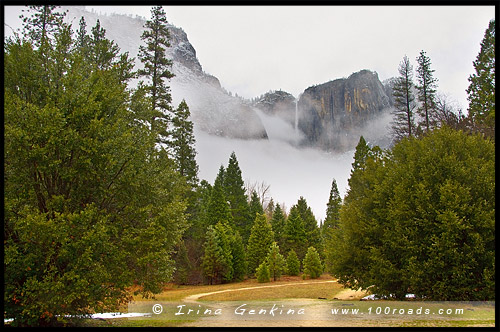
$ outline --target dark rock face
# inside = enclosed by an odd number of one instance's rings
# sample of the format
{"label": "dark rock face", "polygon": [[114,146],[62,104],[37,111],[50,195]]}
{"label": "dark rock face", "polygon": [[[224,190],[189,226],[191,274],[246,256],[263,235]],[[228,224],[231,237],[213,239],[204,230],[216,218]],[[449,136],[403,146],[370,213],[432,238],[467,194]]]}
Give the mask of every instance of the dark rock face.
{"label": "dark rock face", "polygon": [[353,74],[346,79],[339,79],[305,89],[298,102],[299,116],[298,127],[305,135],[307,139],[306,145],[314,146],[333,151],[341,151],[354,148],[359,140],[360,129],[379,117],[390,107],[390,100],[376,73],[367,70],[363,70]]}
{"label": "dark rock face", "polygon": [[175,27],[174,25],[168,24],[168,28],[170,36],[170,42],[171,48],[167,50],[170,53],[172,61],[185,67],[190,69],[194,74],[204,81],[220,89],[221,87],[219,80],[215,77],[204,72],[196,56],[196,51],[188,39],[187,35],[182,28]]}
{"label": "dark rock face", "polygon": [[265,112],[266,114],[276,116],[295,126],[295,121],[296,99],[294,96],[287,92],[279,90],[280,91],[275,91],[269,92],[258,98],[253,102],[253,106]]}

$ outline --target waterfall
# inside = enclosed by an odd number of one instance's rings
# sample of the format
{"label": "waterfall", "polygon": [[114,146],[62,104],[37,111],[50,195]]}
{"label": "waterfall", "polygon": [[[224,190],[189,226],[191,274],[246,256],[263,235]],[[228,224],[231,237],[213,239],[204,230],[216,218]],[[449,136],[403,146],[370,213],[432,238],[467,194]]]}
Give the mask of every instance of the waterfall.
{"label": "waterfall", "polygon": [[298,127],[298,97],[295,102],[295,130],[297,133]]}
{"label": "waterfall", "polygon": [[292,123],[286,121],[276,116],[267,114],[261,110],[257,108],[252,108],[256,113],[260,119],[267,133],[268,138],[271,142],[275,141],[279,141],[286,142],[289,144],[294,145],[298,142],[300,138],[298,134],[297,130]]}
{"label": "waterfall", "polygon": [[295,127],[294,125],[295,133],[295,140],[296,144],[298,144],[302,138],[302,136],[299,131],[298,124],[299,126],[299,116],[298,103],[300,98],[300,94],[299,94],[296,99],[295,102]]}

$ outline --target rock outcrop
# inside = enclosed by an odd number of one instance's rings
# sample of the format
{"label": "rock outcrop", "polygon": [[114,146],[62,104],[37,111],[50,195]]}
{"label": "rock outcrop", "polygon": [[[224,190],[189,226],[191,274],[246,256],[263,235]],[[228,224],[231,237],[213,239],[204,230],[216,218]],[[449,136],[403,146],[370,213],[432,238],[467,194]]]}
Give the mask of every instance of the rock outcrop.
{"label": "rock outcrop", "polygon": [[253,106],[263,111],[268,115],[276,116],[284,120],[293,126],[295,126],[295,118],[296,104],[297,100],[293,95],[289,93],[284,91],[279,90],[277,91],[270,91],[259,97],[252,103]]}
{"label": "rock outcrop", "polygon": [[[196,51],[189,41],[187,35],[182,29],[169,24],[170,42],[171,46],[166,49],[167,57],[173,60],[172,72],[176,75],[170,82],[173,108],[177,106],[184,98],[190,109],[192,121],[196,130],[201,130],[215,135],[243,139],[258,139],[267,138],[267,133],[258,115],[245,101],[231,95],[221,87],[219,80],[215,77],[204,72],[196,56]],[[93,12],[86,11],[84,7],[78,6],[63,6],[63,10],[68,10],[67,20],[76,27],[81,16],[85,16],[88,31],[99,20],[109,39],[115,41],[123,52],[129,52],[130,57],[135,57],[136,68],[141,68],[142,64],[137,57],[139,46],[143,44],[141,37],[146,21],[143,17],[117,14],[103,15]]]}
{"label": "rock outcrop", "polygon": [[[342,151],[353,148],[359,140],[359,136],[363,134],[361,130],[369,124],[375,122],[380,118],[387,115],[390,104],[390,100],[376,73],[367,70],[363,70],[353,74],[346,79],[339,79],[307,88],[301,96],[298,102],[298,112],[299,116],[298,127],[306,136],[306,144],[310,146],[316,146],[329,151]],[[386,128],[381,128],[381,135],[385,135]]]}

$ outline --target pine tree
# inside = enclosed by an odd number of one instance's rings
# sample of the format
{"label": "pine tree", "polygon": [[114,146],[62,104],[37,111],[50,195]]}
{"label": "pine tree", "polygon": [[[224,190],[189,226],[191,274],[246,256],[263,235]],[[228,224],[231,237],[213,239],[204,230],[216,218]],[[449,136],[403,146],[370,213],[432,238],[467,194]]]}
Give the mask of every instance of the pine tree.
{"label": "pine tree", "polygon": [[327,205],[326,217],[324,222],[322,226],[322,233],[326,237],[330,230],[339,228],[340,207],[341,209],[342,200],[340,196],[337,184],[335,179],[333,179],[329,199]]}
{"label": "pine tree", "polygon": [[233,259],[233,267],[234,273],[233,280],[238,281],[242,281],[246,274],[247,269],[246,258],[245,250],[242,238],[237,230],[235,230],[231,239],[231,246],[232,252],[231,252]]}
{"label": "pine tree", "polygon": [[305,274],[314,279],[320,277],[323,271],[323,268],[319,254],[315,248],[313,247],[309,247],[307,251],[306,255],[303,261],[304,271]]}
{"label": "pine tree", "polygon": [[[5,316],[16,317],[14,324],[39,325],[58,324],[72,316],[104,310],[115,310],[129,299],[127,288],[136,282],[146,297],[161,290],[165,282],[171,281],[175,265],[172,255],[186,228],[185,204],[181,197],[186,193],[182,181],[163,154],[154,150],[154,141],[147,127],[140,124],[130,111],[130,90],[126,89],[132,63],[122,54],[116,54],[109,41],[100,44],[110,47],[99,52],[115,54],[101,70],[79,52],[68,25],[62,24],[54,31],[53,38],[46,38],[47,52],[25,39],[6,39],[4,53],[4,104],[5,128],[4,202],[6,207],[4,216],[5,280]],[[106,287],[92,287],[88,285],[106,285]]]}
{"label": "pine tree", "polygon": [[275,281],[280,278],[286,267],[285,261],[284,257],[280,253],[280,248],[275,241],[271,246],[268,254],[266,260],[269,270],[270,277]]}
{"label": "pine tree", "polygon": [[177,109],[175,110],[172,122],[173,127],[171,135],[172,139],[170,145],[173,152],[173,158],[177,164],[177,169],[182,176],[185,177],[188,183],[191,187],[195,187],[198,183],[198,166],[195,158],[196,154],[195,146],[195,139],[193,131],[193,124],[189,119],[190,113],[189,108],[185,100],[182,100]]}
{"label": "pine tree", "polygon": [[188,281],[189,274],[192,268],[192,266],[188,256],[188,252],[185,243],[185,241],[181,241],[177,247],[176,253],[173,258],[176,263],[175,267],[175,271],[173,277],[174,282],[177,284],[186,284]]}
{"label": "pine tree", "polygon": [[224,254],[223,250],[220,246],[218,235],[216,229],[212,226],[208,226],[206,234],[206,240],[204,244],[204,254],[202,258],[202,264],[204,276],[209,279],[209,284],[211,285],[218,282],[219,279],[221,279],[224,272],[227,268],[228,263]]}
{"label": "pine tree", "polygon": [[363,170],[365,162],[368,157],[369,157],[371,149],[370,148],[366,142],[363,136],[360,136],[360,138],[355,150],[354,159],[353,163],[350,165],[352,165],[351,174],[357,170],[359,169]]}
{"label": "pine tree", "polygon": [[262,262],[258,267],[256,270],[256,276],[259,283],[263,283],[270,282],[270,273],[268,265],[264,262]]}
{"label": "pine tree", "polygon": [[392,131],[395,139],[399,140],[405,137],[410,137],[415,134],[414,129],[415,125],[414,120],[415,98],[413,90],[413,68],[410,63],[408,58],[405,55],[399,66],[399,76],[395,81],[393,88],[394,105]]}
{"label": "pine tree", "polygon": [[251,217],[254,218],[258,214],[264,214],[264,210],[259,197],[256,191],[252,191],[252,192],[249,205],[250,213]]}
{"label": "pine tree", "polygon": [[299,259],[302,260],[305,254],[306,249],[307,245],[306,232],[304,226],[304,224],[297,207],[293,206],[290,211],[289,215],[286,221],[284,231],[284,240],[285,244],[284,248],[286,251],[293,250],[295,251]]}
{"label": "pine tree", "polygon": [[224,173],[225,171],[223,165],[220,168],[212,189],[211,190],[210,200],[208,205],[207,216],[207,220],[208,224],[213,225],[220,221],[225,222],[233,226],[233,221],[229,205],[225,196],[223,185]]}
{"label": "pine tree", "polygon": [[494,139],[495,127],[495,18],[489,22],[489,25],[481,42],[481,49],[476,59],[473,63],[475,71],[469,78],[470,85],[467,90],[469,103],[468,112],[468,116],[479,130]]}
{"label": "pine tree", "polygon": [[271,227],[266,218],[264,214],[257,214],[252,228],[247,247],[248,274],[251,275],[255,274],[255,269],[266,259],[269,249],[272,244],[274,240],[274,235],[272,231]]}
{"label": "pine tree", "polygon": [[224,174],[224,186],[226,197],[229,202],[235,226],[240,233],[244,242],[247,243],[252,225],[255,217],[251,217],[247,197],[245,193],[244,181],[242,179],[241,170],[237,161],[236,154],[232,152],[229,159],[228,165]]}
{"label": "pine tree", "polygon": [[79,22],[79,28],[77,31],[76,48],[85,56],[87,56],[87,54],[90,42],[90,39],[87,33],[87,28],[86,30],[87,25],[84,17],[82,16]]}
{"label": "pine tree", "polygon": [[431,69],[431,64],[430,59],[423,50],[422,50],[417,58],[417,62],[418,66],[416,71],[417,73],[417,83],[416,87],[418,91],[418,98],[422,105],[417,110],[419,114],[424,120],[422,124],[425,126],[427,132],[433,128],[436,115],[436,99],[437,79],[433,76],[434,70]]}
{"label": "pine tree", "polygon": [[347,194],[354,190],[359,190],[359,188],[365,186],[359,177],[359,175],[366,169],[366,162],[368,158],[372,155],[372,150],[367,144],[362,135],[355,150],[354,159],[352,166],[349,180],[348,181],[349,188],[348,186]]}
{"label": "pine tree", "polygon": [[232,243],[233,231],[231,227],[227,223],[219,221],[214,227],[217,234],[218,244],[222,251],[225,263],[224,268],[221,275],[222,281],[227,282],[232,281],[234,276],[233,260],[232,251]]}
{"label": "pine tree", "polygon": [[272,215],[271,221],[270,221],[274,235],[276,241],[279,246],[282,247],[284,246],[284,233],[285,221],[285,217],[279,204],[277,204]]}
{"label": "pine tree", "polygon": [[275,208],[275,204],[273,198],[271,198],[265,209],[265,211],[266,215],[269,220],[272,219],[272,216],[274,212]]}
{"label": "pine tree", "polygon": [[287,267],[287,274],[291,276],[295,276],[299,275],[300,271],[300,262],[294,250],[293,249],[289,251],[286,261]]}
{"label": "pine tree", "polygon": [[316,248],[322,248],[322,240],[320,230],[317,222],[311,209],[307,204],[307,202],[304,197],[301,196],[298,201],[296,205],[297,208],[303,222],[306,238],[306,247],[312,246]]}
{"label": "pine tree", "polygon": [[20,17],[23,21],[24,34],[35,46],[40,47],[49,45],[51,37],[53,38],[60,26],[62,26],[66,12],[61,13],[55,10],[61,6],[51,5],[33,5],[27,6],[30,14],[26,16],[22,15]]}
{"label": "pine tree", "polygon": [[172,100],[169,86],[165,83],[175,75],[171,71],[172,61],[166,58],[165,49],[171,46],[169,41],[170,35],[167,26],[168,23],[165,12],[161,6],[156,6],[151,9],[151,20],[148,20],[145,25],[146,30],[142,34],[141,39],[147,44],[139,47],[138,57],[144,65],[143,69],[138,70],[139,77],[145,77],[149,82],[140,84],[150,98],[149,117],[149,124],[153,133],[158,134],[158,143],[169,144],[168,126],[172,109],[171,102]]}

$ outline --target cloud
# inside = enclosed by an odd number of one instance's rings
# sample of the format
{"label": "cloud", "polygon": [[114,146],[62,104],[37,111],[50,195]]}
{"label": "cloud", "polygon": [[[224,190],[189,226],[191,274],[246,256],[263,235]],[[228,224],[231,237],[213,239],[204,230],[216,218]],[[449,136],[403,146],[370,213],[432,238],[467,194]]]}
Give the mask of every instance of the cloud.
{"label": "cloud", "polygon": [[327,204],[331,187],[332,179],[336,179],[341,195],[345,194],[348,180],[353,159],[354,151],[350,151],[340,154],[332,154],[313,149],[295,147],[280,139],[270,140],[245,140],[229,139],[210,135],[200,131],[195,131],[196,139],[197,159],[200,169],[199,177],[213,184],[220,165],[227,167],[230,154],[233,150],[237,157],[242,173],[242,178],[249,182],[264,182],[270,185],[270,195],[276,203],[284,203],[288,209],[302,196],[306,199],[318,221],[325,218]]}

